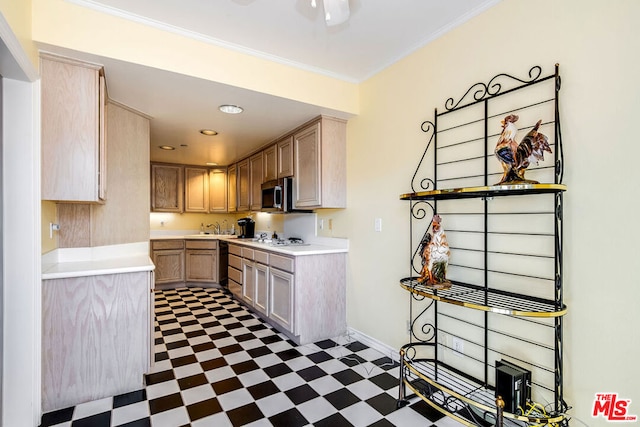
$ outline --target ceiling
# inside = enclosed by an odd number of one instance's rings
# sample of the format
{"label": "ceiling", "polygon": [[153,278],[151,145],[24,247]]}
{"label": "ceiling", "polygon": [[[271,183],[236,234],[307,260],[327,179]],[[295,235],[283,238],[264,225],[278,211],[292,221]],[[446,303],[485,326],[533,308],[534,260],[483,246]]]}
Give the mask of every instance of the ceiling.
{"label": "ceiling", "polygon": [[[77,4],[153,26],[188,35],[231,49],[352,82],[361,82],[500,1],[490,0],[349,0],[351,15],[347,22],[333,27],[326,26],[323,17],[321,0],[314,10],[310,0],[141,0],[68,0]],[[235,87],[130,63],[74,52],[74,57],[104,64],[110,98],[151,116],[151,160],[195,164],[210,162],[227,165],[319,114],[350,118],[344,113]],[[222,103],[240,104],[246,111],[238,115],[226,115],[216,109]],[[212,137],[201,136],[198,131],[204,128],[213,128],[220,134]],[[176,146],[176,151],[160,151],[159,145]],[[57,51],[56,47],[46,46],[47,50]]]}

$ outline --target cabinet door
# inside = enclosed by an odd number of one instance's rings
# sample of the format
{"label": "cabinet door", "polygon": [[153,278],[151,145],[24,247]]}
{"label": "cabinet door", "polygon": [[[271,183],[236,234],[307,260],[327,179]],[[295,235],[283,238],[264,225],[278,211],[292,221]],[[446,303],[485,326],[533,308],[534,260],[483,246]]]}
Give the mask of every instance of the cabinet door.
{"label": "cabinet door", "polygon": [[208,169],[202,168],[185,167],[184,171],[185,177],[185,212],[194,212],[207,213],[209,210],[209,176]]}
{"label": "cabinet door", "polygon": [[243,267],[242,272],[243,283],[242,286],[242,296],[246,303],[252,306],[254,305],[255,289],[255,283],[254,262],[250,260],[243,259],[242,266]]}
{"label": "cabinet door", "polygon": [[104,155],[104,99],[100,98],[101,86],[101,68],[94,65],[48,55],[43,55],[41,59],[41,107],[42,183],[41,196],[43,200],[78,202],[101,202],[101,193],[100,182],[105,178],[100,176],[100,166],[106,166],[106,159]]}
{"label": "cabinet door", "polygon": [[211,169],[209,172],[209,211],[213,213],[220,213],[227,212],[227,196],[228,192],[227,175],[227,171],[224,169]]}
{"label": "cabinet door", "polygon": [[262,203],[262,191],[261,186],[263,182],[263,151],[254,155],[249,159],[250,163],[250,189],[251,193],[250,198],[250,210],[260,210]]}
{"label": "cabinet door", "polygon": [[277,152],[277,145],[275,144],[263,150],[263,182],[274,180],[278,178]]}
{"label": "cabinet door", "polygon": [[280,178],[294,176],[294,150],[293,137],[290,136],[282,140],[277,143],[277,177]]}
{"label": "cabinet door", "polygon": [[238,192],[237,183],[237,169],[236,165],[232,165],[228,167],[227,172],[228,196],[228,201],[227,212],[235,212],[237,209],[237,196]]}
{"label": "cabinet door", "polygon": [[269,268],[269,286],[268,315],[270,319],[276,322],[292,333],[294,329],[294,317],[293,313],[294,301],[294,275],[274,268]]}
{"label": "cabinet door", "polygon": [[181,213],[183,210],[183,167],[178,165],[173,165],[151,164],[151,210],[154,212],[176,212]]}
{"label": "cabinet door", "polygon": [[186,250],[186,280],[189,281],[205,282],[218,283],[217,260],[217,251],[213,250]]}
{"label": "cabinet door", "polygon": [[185,278],[184,271],[184,250],[159,250],[153,252],[153,261],[156,267],[155,270],[155,276],[156,284],[180,282],[183,282]]}
{"label": "cabinet door", "polygon": [[294,199],[294,207],[298,208],[313,207],[320,207],[322,202],[321,195],[321,164],[320,123],[316,123],[299,132],[294,135],[294,151],[296,178],[294,181],[293,195]]}
{"label": "cabinet door", "polygon": [[237,204],[237,211],[248,211],[250,207],[250,197],[251,193],[250,184],[250,176],[249,159],[245,159],[238,163],[237,164],[238,195]]}
{"label": "cabinet door", "polygon": [[254,279],[255,292],[254,299],[254,308],[263,314],[268,315],[268,300],[269,278],[269,266],[255,262],[254,269],[255,274]]}

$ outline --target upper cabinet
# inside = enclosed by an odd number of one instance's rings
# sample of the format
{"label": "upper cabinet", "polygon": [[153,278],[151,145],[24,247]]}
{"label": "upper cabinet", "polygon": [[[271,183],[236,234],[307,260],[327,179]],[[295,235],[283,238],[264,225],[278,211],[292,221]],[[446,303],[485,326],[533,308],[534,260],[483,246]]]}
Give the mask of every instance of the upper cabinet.
{"label": "upper cabinet", "polygon": [[290,177],[294,175],[294,152],[293,137],[289,136],[277,142],[276,146],[277,164],[277,178]]}
{"label": "upper cabinet", "polygon": [[151,163],[151,212],[169,212],[222,213],[235,211],[235,191],[229,192],[230,198],[228,207],[228,185],[235,185],[235,167],[229,167],[229,184],[227,177],[227,168],[211,168],[173,164]]}
{"label": "upper cabinet", "polygon": [[249,159],[245,159],[237,163],[236,167],[237,179],[237,211],[240,212],[248,211],[250,208],[251,197],[250,178],[250,172]]}
{"label": "upper cabinet", "polygon": [[151,164],[151,212],[175,212],[179,213],[183,212],[183,206],[184,168],[180,165],[156,164]]}
{"label": "upper cabinet", "polygon": [[250,177],[250,210],[260,210],[262,206],[262,191],[261,186],[263,182],[264,173],[263,164],[263,151],[257,153],[250,157],[249,161]]}
{"label": "upper cabinet", "polygon": [[185,167],[184,171],[185,177],[185,212],[190,212],[209,213],[209,168]]}
{"label": "upper cabinet", "polygon": [[226,168],[218,168],[209,170],[209,212],[214,213],[223,213],[227,212],[228,208],[227,204],[228,196],[227,172]]}
{"label": "upper cabinet", "polygon": [[227,212],[237,212],[237,195],[238,191],[237,180],[237,165],[234,164],[229,166],[227,170],[228,199],[228,203]]}
{"label": "upper cabinet", "polygon": [[105,115],[106,93],[103,70],[101,66],[46,54],[41,54],[41,99],[42,117],[41,121],[42,141],[42,199],[56,201],[102,203],[106,197],[106,152]]}
{"label": "upper cabinet", "polygon": [[346,208],[346,121],[328,117],[322,117],[297,131],[293,136],[293,154],[295,175],[293,192],[294,206],[299,209],[320,208]]}
{"label": "upper cabinet", "polygon": [[278,178],[277,161],[277,146],[278,145],[274,144],[263,150],[263,182],[274,180]]}

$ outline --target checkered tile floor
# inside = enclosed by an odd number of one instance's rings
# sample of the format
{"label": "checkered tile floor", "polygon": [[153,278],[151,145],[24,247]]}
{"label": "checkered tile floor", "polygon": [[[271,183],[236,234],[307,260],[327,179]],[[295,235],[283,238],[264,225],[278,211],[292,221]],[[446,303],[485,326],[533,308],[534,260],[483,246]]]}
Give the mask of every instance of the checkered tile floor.
{"label": "checkered tile floor", "polygon": [[82,404],[43,415],[41,426],[103,427],[118,426],[138,427],[221,426],[347,426],[461,426],[454,421],[441,415],[419,400],[404,408],[396,409],[398,390],[398,365],[380,353],[346,336],[299,347],[249,311],[223,289],[182,288],[156,292],[155,365],[146,377],[146,388],[137,391]]}

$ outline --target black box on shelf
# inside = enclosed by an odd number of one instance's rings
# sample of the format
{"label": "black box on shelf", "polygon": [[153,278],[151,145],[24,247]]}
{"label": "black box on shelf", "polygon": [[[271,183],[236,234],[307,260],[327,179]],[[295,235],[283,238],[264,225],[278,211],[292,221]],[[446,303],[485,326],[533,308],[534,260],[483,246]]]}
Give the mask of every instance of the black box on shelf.
{"label": "black box on shelf", "polygon": [[517,413],[520,407],[522,411],[526,411],[526,404],[531,398],[531,372],[508,361],[501,360],[496,362],[495,374],[496,382],[496,397],[500,395],[505,403],[505,411],[513,414]]}

